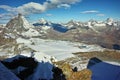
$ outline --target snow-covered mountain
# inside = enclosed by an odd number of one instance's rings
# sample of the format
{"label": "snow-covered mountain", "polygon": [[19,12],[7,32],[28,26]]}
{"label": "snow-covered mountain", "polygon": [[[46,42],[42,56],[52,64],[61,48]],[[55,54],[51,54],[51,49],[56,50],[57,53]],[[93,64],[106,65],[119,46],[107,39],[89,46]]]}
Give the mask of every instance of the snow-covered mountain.
{"label": "snow-covered mountain", "polygon": [[43,18],[42,18],[36,22],[33,23],[34,26],[38,26],[47,25],[51,25],[51,22],[48,21]]}
{"label": "snow-covered mountain", "polygon": [[63,25],[69,29],[72,29],[82,26],[81,22],[73,21],[75,20],[71,20],[65,24]]}
{"label": "snow-covered mountain", "polygon": [[[107,18],[105,21],[101,21],[93,20],[92,19],[86,22],[72,21],[74,20],[72,20],[65,24],[63,25],[65,26],[69,29],[80,28],[85,28],[86,26],[91,29],[96,31],[98,28],[102,28],[108,26],[114,26],[114,27],[118,26],[119,22],[118,24],[118,21],[115,21],[115,20],[111,18]],[[95,28],[97,29],[94,29]]]}
{"label": "snow-covered mountain", "polygon": [[[2,62],[12,73],[12,74],[14,73],[19,79],[16,79],[18,80],[20,79],[25,80],[36,80],[43,79],[47,79],[49,80],[53,78],[53,74],[52,69],[53,69],[53,65],[51,61],[52,58],[53,60],[53,58],[49,56],[42,53],[35,53],[34,57],[30,57],[32,56],[29,54],[23,54],[11,57],[11,58],[6,59],[3,61]],[[12,65],[11,67],[9,66]],[[14,80],[14,77],[13,78]]]}
{"label": "snow-covered mountain", "polygon": [[65,32],[68,30],[66,27],[61,24],[57,23],[53,23],[42,18],[37,22],[32,24],[37,28],[40,28],[42,32],[43,31],[46,31],[47,33],[47,30],[52,29],[56,31],[64,33]]}
{"label": "snow-covered mountain", "polygon": [[[120,36],[118,36],[120,33],[119,34],[120,28],[119,21],[111,19],[111,18],[106,19],[108,20],[103,21],[89,20],[88,22],[84,22],[74,21],[72,20],[65,24],[62,25],[65,26],[68,30],[68,31],[62,34],[57,34],[57,33],[54,35],[59,36],[59,39],[68,40],[70,40],[82,42],[93,44],[98,44],[104,47],[110,48],[114,48],[114,45],[118,45],[118,49],[120,49],[119,47],[120,44],[119,39],[120,41]],[[53,36],[52,38],[53,38],[57,39]]]}
{"label": "snow-covered mountain", "polygon": [[9,21],[6,26],[6,33],[10,34],[14,34],[14,36],[16,36],[20,35],[25,37],[29,37],[38,36],[40,35],[38,31],[34,29],[34,26],[28,22],[24,16],[21,15],[23,14],[17,14],[19,15]]}
{"label": "snow-covered mountain", "polygon": [[[103,52],[109,48],[120,50],[120,28],[119,21],[116,21],[110,18],[109,17],[106,21],[102,21],[90,20],[86,22],[74,21],[72,20],[67,23],[64,24],[60,23],[53,23],[46,20],[42,18],[37,22],[33,24],[30,24],[25,17],[20,14],[19,15],[10,20],[6,25],[7,26],[0,26],[0,59],[2,56],[2,59],[7,58],[11,58],[6,60],[5,60],[7,64],[11,63],[16,66],[17,65],[17,68],[12,68],[15,66],[10,66],[12,72],[22,79],[29,80],[33,80],[46,79],[50,80],[54,77],[53,75],[52,68],[55,66],[51,63],[54,62],[59,61],[63,61],[67,63],[67,59],[72,68],[73,68],[77,67],[79,71],[80,70],[85,69],[87,65],[88,59],[87,57],[90,57],[87,55],[79,55],[79,53],[90,53]],[[24,72],[28,72],[30,75],[26,77]],[[27,62],[27,66],[24,62],[28,61],[28,59],[31,63]],[[62,71],[59,76],[63,75]],[[114,57],[117,59],[116,57],[117,53]],[[78,52],[78,55],[74,55],[77,54]],[[59,79],[54,79],[57,80]]]}
{"label": "snow-covered mountain", "polygon": [[25,17],[20,14],[19,15],[12,19],[8,22],[5,28],[0,28],[0,32],[4,33],[4,36],[7,38],[12,38],[25,37],[23,38],[37,37],[47,39],[63,40],[76,41],[83,42],[91,44],[97,44],[104,47],[108,48],[112,48],[115,46],[112,46],[117,44],[119,47],[120,43],[119,41],[120,37],[119,36],[120,26],[119,24],[120,22],[111,18],[106,19],[108,20],[102,21],[92,20],[92,19],[86,22],[83,22],[72,20],[67,23],[55,23],[48,21],[44,19],[43,18],[39,20],[39,21],[32,24],[29,23]]}
{"label": "snow-covered mountain", "polygon": [[[48,30],[48,25],[45,25],[42,27],[47,26],[47,31],[44,32],[46,32],[45,37],[46,35],[46,38],[54,39],[65,40],[76,41],[88,43],[93,44],[97,44],[107,48],[114,48],[114,45],[118,45],[118,46],[120,45],[119,39],[120,39],[118,35],[120,34],[120,32],[119,34],[120,28],[119,21],[117,20],[111,19],[113,18],[109,18],[104,21],[102,21],[92,20],[92,19],[86,22],[83,22],[72,20],[67,23],[63,24],[60,24],[52,23],[49,25],[49,29]],[[119,50],[120,48],[118,47],[118,48]],[[47,21],[46,19],[45,21]],[[43,31],[42,29],[41,31]]]}
{"label": "snow-covered mountain", "polygon": [[28,30],[29,28],[33,28],[33,26],[26,20],[24,16],[21,15],[23,14],[17,14],[19,15],[9,21],[6,26],[6,27],[12,31],[18,30],[16,31],[22,31],[20,32]]}
{"label": "snow-covered mountain", "polygon": [[[95,50],[100,51],[104,50],[103,48],[97,45],[89,45],[81,43],[77,43],[66,41],[60,41],[63,39],[55,40],[48,40],[50,39],[46,40],[40,38],[42,37],[32,37],[26,38],[26,36],[34,36],[33,32],[31,35],[31,33],[32,31],[28,31],[32,29],[32,28],[29,28],[29,30],[25,32],[25,31],[20,34],[23,36],[21,36],[17,34],[18,36],[14,38],[12,36],[14,36],[14,33],[10,32],[12,33],[7,33],[5,34],[10,36],[11,37],[5,38],[5,39],[1,37],[1,43],[3,43],[1,47],[0,45],[0,51],[1,55],[9,57],[9,56],[23,53],[29,53],[33,51],[40,52],[41,54],[41,52],[45,54],[50,56],[54,56],[57,60],[63,60],[67,58],[73,57],[75,56],[71,53],[78,52],[82,52],[97,51]],[[35,30],[33,27],[33,31],[34,30],[36,31],[36,27]],[[49,38],[51,37],[50,35]],[[59,34],[58,32],[57,34]],[[4,54],[6,55],[3,55]],[[67,56],[64,56],[65,55]]]}

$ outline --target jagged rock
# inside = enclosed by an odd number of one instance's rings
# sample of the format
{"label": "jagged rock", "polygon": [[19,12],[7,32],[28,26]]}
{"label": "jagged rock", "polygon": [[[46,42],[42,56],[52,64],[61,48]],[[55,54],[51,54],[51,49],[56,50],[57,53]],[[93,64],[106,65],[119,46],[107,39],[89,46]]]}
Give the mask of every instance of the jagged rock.
{"label": "jagged rock", "polygon": [[61,63],[55,63],[58,64],[59,68],[61,68],[63,72],[64,76],[65,74],[66,80],[91,80],[91,76],[92,74],[90,70],[86,69],[85,69],[81,71],[74,72],[69,64],[63,62]]}

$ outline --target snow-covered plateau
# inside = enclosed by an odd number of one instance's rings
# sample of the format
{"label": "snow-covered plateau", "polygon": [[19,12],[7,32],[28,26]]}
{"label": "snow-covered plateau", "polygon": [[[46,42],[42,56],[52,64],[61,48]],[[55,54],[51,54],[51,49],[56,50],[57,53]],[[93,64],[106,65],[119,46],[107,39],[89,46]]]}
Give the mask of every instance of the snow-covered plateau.
{"label": "snow-covered plateau", "polygon": [[105,49],[100,47],[101,46],[93,45],[89,45],[81,43],[74,42],[64,41],[48,40],[41,39],[37,38],[33,38],[27,39],[19,38],[15,41],[17,41],[17,43],[24,43],[24,45],[36,51],[36,52],[40,52],[41,54],[41,52],[47,55],[55,57],[58,61],[63,60],[67,58],[73,57],[75,56],[71,53],[81,52],[85,52],[98,51],[102,51]]}

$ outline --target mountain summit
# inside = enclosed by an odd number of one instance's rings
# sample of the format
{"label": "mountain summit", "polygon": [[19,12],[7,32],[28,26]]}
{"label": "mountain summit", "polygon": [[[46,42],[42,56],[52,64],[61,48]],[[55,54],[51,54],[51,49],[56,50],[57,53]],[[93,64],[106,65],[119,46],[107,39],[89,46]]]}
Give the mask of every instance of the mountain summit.
{"label": "mountain summit", "polygon": [[7,33],[11,33],[15,36],[20,35],[25,37],[38,36],[39,34],[40,33],[36,30],[35,30],[33,25],[29,23],[25,17],[21,14],[17,14],[19,15],[15,17],[8,22],[6,26],[6,31]]}
{"label": "mountain summit", "polygon": [[12,32],[17,31],[21,32],[26,31],[30,28],[32,28],[34,27],[30,24],[29,23],[25,18],[26,17],[22,16],[22,14],[17,14],[19,15],[9,21],[6,26],[6,27],[11,30],[8,31]]}

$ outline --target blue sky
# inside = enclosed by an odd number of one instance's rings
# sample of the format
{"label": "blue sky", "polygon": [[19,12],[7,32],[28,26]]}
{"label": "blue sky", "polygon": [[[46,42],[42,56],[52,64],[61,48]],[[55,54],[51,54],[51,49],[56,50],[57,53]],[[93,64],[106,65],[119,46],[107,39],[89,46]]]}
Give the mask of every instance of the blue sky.
{"label": "blue sky", "polygon": [[74,20],[81,21],[87,21],[91,19],[102,20],[104,20],[109,17],[116,19],[120,19],[120,8],[119,3],[120,5],[120,0],[0,0],[0,23],[5,23],[9,21],[10,19],[19,13],[21,13],[31,22],[39,20],[40,18],[44,18],[50,21],[57,22],[66,22],[72,19]]}

